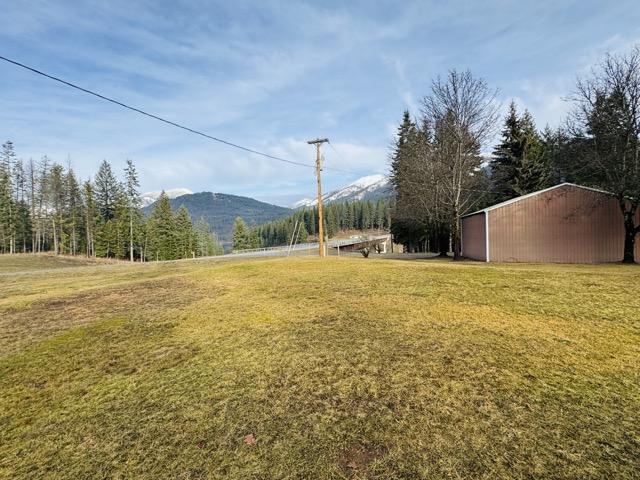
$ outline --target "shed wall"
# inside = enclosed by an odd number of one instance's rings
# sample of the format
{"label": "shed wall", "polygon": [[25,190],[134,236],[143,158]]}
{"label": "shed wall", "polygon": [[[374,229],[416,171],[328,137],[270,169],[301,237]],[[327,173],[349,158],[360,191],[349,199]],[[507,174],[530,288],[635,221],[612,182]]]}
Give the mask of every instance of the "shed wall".
{"label": "shed wall", "polygon": [[462,218],[461,223],[462,247],[462,254],[464,257],[476,260],[486,261],[486,243],[485,220],[485,212],[481,212],[467,217]]}
{"label": "shed wall", "polygon": [[[623,260],[624,228],[619,207],[615,198],[605,194],[573,186],[567,185],[488,211],[490,257],[492,261],[503,262],[544,262],[579,263],[617,262]],[[640,256],[640,247],[636,244],[636,257]]]}

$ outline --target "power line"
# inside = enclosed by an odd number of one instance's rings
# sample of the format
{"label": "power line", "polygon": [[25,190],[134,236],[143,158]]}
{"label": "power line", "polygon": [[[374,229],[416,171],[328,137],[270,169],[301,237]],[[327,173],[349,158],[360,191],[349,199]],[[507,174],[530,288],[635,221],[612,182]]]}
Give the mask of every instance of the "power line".
{"label": "power line", "polygon": [[[344,163],[346,163],[343,156],[338,151],[330,141],[329,140],[328,144],[330,147],[336,154],[340,160]],[[328,169],[340,172],[345,173],[356,175],[360,175],[359,174],[353,171],[335,168],[333,167],[326,167],[326,169]]]}
{"label": "power line", "polygon": [[278,161],[294,165],[315,168],[314,165],[294,161],[275,156],[246,147],[218,138],[150,113],[119,101],[108,97],[96,92],[79,86],[21,63],[0,55],[0,59],[4,61],[32,72],[75,89],[94,96],[122,107],[172,126],[226,145],[254,154]]}

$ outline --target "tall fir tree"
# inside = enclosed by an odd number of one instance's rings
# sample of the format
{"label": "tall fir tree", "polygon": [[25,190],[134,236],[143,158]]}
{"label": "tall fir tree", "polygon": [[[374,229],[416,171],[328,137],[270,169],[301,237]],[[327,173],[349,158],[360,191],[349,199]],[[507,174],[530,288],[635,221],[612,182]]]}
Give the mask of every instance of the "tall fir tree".
{"label": "tall fir tree", "polygon": [[522,157],[522,147],[521,143],[522,131],[521,123],[517,113],[515,102],[512,101],[509,106],[509,110],[504,122],[501,141],[498,146],[494,149],[493,158],[491,165],[491,176],[493,201],[497,203],[510,198],[517,196],[517,192],[514,190],[513,183],[517,175],[518,158]]}
{"label": "tall fir tree", "polygon": [[96,227],[99,215],[96,204],[93,186],[90,181],[86,181],[83,185],[82,195],[83,199],[83,213],[84,221],[85,243],[85,250],[87,257],[93,257],[96,255],[95,246],[95,241]]}
{"label": "tall fir tree", "polygon": [[79,183],[72,168],[69,165],[65,177],[65,217],[67,218],[66,225],[68,229],[68,236],[69,240],[68,249],[68,253],[74,255],[79,252],[82,231],[84,226],[82,220],[82,197]]}
{"label": "tall fir tree", "polygon": [[232,236],[233,242],[233,250],[241,250],[251,248],[251,244],[249,232],[246,225],[244,221],[240,216],[235,219]]}
{"label": "tall fir tree", "polygon": [[140,211],[141,201],[139,189],[140,186],[137,172],[134,164],[132,160],[128,159],[125,169],[125,176],[124,187],[127,206],[127,217],[129,229],[129,259],[133,262],[135,253],[134,240],[139,232],[141,217]]}
{"label": "tall fir tree", "polygon": [[195,254],[194,245],[194,238],[192,222],[187,209],[183,204],[178,210],[175,216],[175,226],[176,250],[177,257],[182,258],[187,258],[194,254]]}
{"label": "tall fir tree", "polygon": [[526,109],[523,115],[519,116],[514,102],[512,101],[509,107],[509,111],[505,119],[501,142],[494,150],[493,159],[491,166],[491,179],[493,202],[499,202],[539,190],[548,186],[551,176],[550,166],[544,153],[543,141],[536,129],[535,123],[530,113]]}
{"label": "tall fir tree", "polygon": [[149,237],[149,255],[152,260],[171,260],[177,258],[176,239],[176,231],[174,217],[168,197],[163,190],[156,203],[148,221]]}
{"label": "tall fir tree", "polygon": [[97,206],[100,214],[102,218],[105,222],[114,218],[116,213],[116,202],[118,193],[120,186],[113,172],[110,164],[105,160],[103,160],[95,177],[94,182],[95,197]]}
{"label": "tall fir tree", "polygon": [[14,195],[12,176],[14,164],[16,160],[13,143],[8,141],[3,144],[0,153],[0,239],[2,251],[6,253],[14,253],[16,242],[16,207],[13,195]]}

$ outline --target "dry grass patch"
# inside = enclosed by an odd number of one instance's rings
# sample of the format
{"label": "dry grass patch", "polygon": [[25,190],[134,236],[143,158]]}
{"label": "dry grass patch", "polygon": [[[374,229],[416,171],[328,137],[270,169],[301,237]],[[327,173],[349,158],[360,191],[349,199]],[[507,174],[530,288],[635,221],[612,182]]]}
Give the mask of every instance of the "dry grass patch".
{"label": "dry grass patch", "polygon": [[[297,258],[229,263],[188,262],[109,269],[89,266],[72,282],[54,274],[12,277],[1,328],[4,351],[0,355],[0,476],[11,478],[373,478],[633,478],[640,467],[640,326],[638,322],[640,268],[620,266],[559,266],[454,264],[437,261],[390,261],[354,258],[313,259]],[[42,292],[43,283],[59,281],[64,284]]]}

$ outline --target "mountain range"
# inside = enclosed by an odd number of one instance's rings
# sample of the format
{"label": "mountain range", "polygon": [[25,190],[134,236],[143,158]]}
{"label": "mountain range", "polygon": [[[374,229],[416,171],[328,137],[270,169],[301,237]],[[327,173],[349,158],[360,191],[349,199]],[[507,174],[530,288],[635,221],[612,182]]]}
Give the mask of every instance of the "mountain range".
{"label": "mountain range", "polygon": [[[263,202],[247,197],[220,193],[204,192],[194,193],[184,187],[164,191],[169,197],[171,206],[174,211],[184,205],[194,221],[203,217],[209,224],[211,228],[220,238],[224,242],[230,241],[235,217],[242,217],[248,225],[257,225],[289,216],[298,208],[316,206],[317,200],[311,199],[303,199],[295,203],[292,209]],[[359,200],[373,200],[390,197],[392,192],[388,178],[382,175],[371,175],[359,179],[342,188],[323,195],[324,203],[343,202]],[[143,212],[150,213],[161,192],[147,192],[142,195]]]}
{"label": "mountain range", "polygon": [[[161,191],[154,191],[152,192],[146,192],[141,195],[141,203],[142,209],[152,204],[160,197]],[[190,190],[185,188],[178,188],[174,189],[165,190],[165,192],[170,199],[173,199],[183,195],[191,194],[194,193]]]}
{"label": "mountain range", "polygon": [[[241,217],[249,225],[257,225],[289,216],[293,213],[291,209],[270,204],[246,197],[227,194],[207,192],[199,192],[180,195],[169,200],[171,207],[175,211],[184,205],[194,221],[203,218],[223,242],[230,241],[235,217]],[[155,201],[143,208],[143,212],[150,213],[154,206]]]}
{"label": "mountain range", "polygon": [[[387,198],[391,196],[392,190],[388,177],[381,175],[369,175],[361,178],[340,189],[327,193],[323,195],[323,203],[345,202],[359,200],[377,200],[380,198]],[[304,198],[294,203],[293,208],[309,207],[317,205],[317,199]]]}

